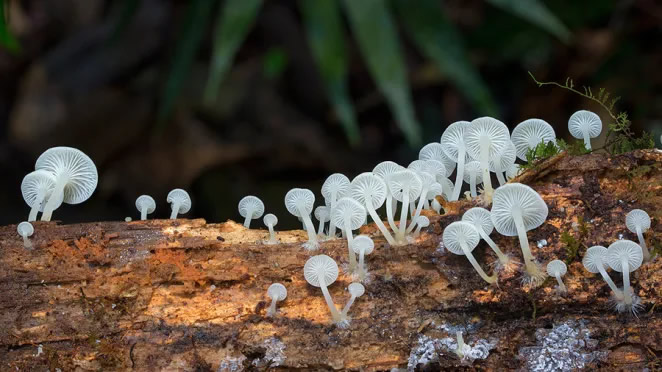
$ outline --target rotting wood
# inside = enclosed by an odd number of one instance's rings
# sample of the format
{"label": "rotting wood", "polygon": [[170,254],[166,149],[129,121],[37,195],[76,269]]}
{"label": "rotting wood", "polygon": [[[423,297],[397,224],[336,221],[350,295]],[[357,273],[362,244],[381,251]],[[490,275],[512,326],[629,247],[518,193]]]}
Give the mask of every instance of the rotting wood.
{"label": "rotting wood", "polygon": [[[431,225],[413,245],[386,248],[382,238],[376,238],[376,251],[367,258],[369,273],[365,295],[357,300],[350,311],[351,323],[345,330],[330,324],[330,315],[319,290],[306,284],[301,271],[310,253],[300,247],[306,239],[304,231],[278,232],[281,245],[260,244],[269,237],[266,230],[247,230],[235,222],[212,224],[201,220],[106,222],[70,225],[37,222],[32,240],[36,249],[25,251],[15,225],[0,227],[0,370],[105,370],[171,370],[259,370],[278,368],[289,370],[361,369],[371,371],[404,368],[428,357],[434,360],[430,368],[526,369],[528,359],[554,351],[541,348],[542,338],[556,326],[556,331],[572,330],[585,344],[570,361],[608,370],[662,368],[662,306],[662,258],[645,264],[633,274],[632,285],[646,309],[637,319],[609,311],[609,289],[600,277],[584,271],[580,258],[590,245],[607,245],[622,236],[637,241],[624,225],[625,213],[634,208],[646,209],[654,219],[651,230],[644,235],[659,254],[662,244],[662,151],[652,150],[610,157],[606,155],[563,156],[526,173],[515,180],[529,184],[540,193],[550,207],[547,223],[528,233],[536,258],[543,263],[555,258],[568,261],[568,274],[563,278],[569,293],[562,297],[555,294],[553,279],[537,289],[522,288],[519,274],[500,275],[498,287],[485,285],[465,259],[440,249],[441,229],[475,204],[468,201],[447,204],[448,215],[431,216]],[[457,330],[462,328],[466,344],[488,346],[487,358],[461,362],[446,346]],[[277,317],[264,317],[269,301],[265,292],[272,282],[282,282],[288,289],[288,299],[279,303]],[[351,281],[342,271],[338,281],[328,289],[339,308],[350,298],[346,288]],[[343,240],[324,241],[320,251],[345,264],[346,246]],[[491,236],[502,249],[521,261],[517,237],[503,237],[494,232]],[[474,252],[484,267],[495,259],[482,243]],[[578,252],[573,252],[560,239],[564,231],[579,241]],[[377,233],[373,226],[366,226],[363,233]],[[544,239],[548,244],[539,249],[534,243]],[[618,285],[620,275],[611,274]]]}

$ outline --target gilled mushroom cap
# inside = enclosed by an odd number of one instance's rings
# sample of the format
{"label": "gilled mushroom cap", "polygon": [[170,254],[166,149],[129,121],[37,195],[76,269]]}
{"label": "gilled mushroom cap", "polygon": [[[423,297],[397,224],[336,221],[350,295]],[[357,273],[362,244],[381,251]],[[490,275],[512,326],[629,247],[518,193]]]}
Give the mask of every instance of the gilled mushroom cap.
{"label": "gilled mushroom cap", "polygon": [[147,195],[142,195],[137,198],[135,203],[136,207],[139,211],[142,211],[143,207],[147,209],[147,213],[150,214],[154,212],[156,207],[156,203],[155,201],[151,196]]}
{"label": "gilled mushroom cap", "polygon": [[[43,193],[44,197],[48,197],[55,187],[56,180],[54,175],[50,172],[45,170],[37,170],[30,173],[23,178],[21,185],[21,189],[23,197],[28,206],[33,207],[36,202],[37,204],[38,194]],[[56,210],[63,203],[63,194],[56,205]],[[46,199],[44,199],[40,207],[40,212],[42,212],[45,205]]]}
{"label": "gilled mushroom cap", "polygon": [[53,174],[57,178],[64,175],[68,177],[68,181],[64,189],[64,193],[63,202],[70,204],[78,204],[83,202],[89,198],[96,188],[98,180],[98,175],[96,167],[93,161],[85,154],[81,151],[70,147],[53,147],[41,154],[37,160],[35,166],[35,170],[45,170]]}
{"label": "gilled mushroom cap", "polygon": [[489,211],[483,208],[478,207],[474,207],[466,211],[462,217],[462,221],[468,222],[475,226],[479,226],[483,230],[485,234],[490,235],[492,232],[494,227],[491,219],[491,215]]}
{"label": "gilled mushroom cap", "polygon": [[326,255],[318,255],[310,258],[304,265],[304,277],[309,284],[319,288],[320,286],[318,275],[322,275],[324,279],[324,284],[328,286],[335,282],[338,276],[339,271],[336,262],[330,257]]}
{"label": "gilled mushroom cap", "polygon": [[246,196],[241,199],[238,205],[238,211],[242,217],[246,217],[249,211],[253,212],[252,213],[252,219],[256,219],[261,217],[264,213],[264,205],[262,201],[258,198],[254,196]]}
{"label": "gilled mushroom cap", "polygon": [[329,207],[325,206],[319,206],[315,208],[314,214],[316,219],[323,222],[329,221],[330,217],[330,212]]}
{"label": "gilled mushroom cap", "polygon": [[592,273],[596,273],[600,272],[599,267],[601,266],[605,268],[607,264],[606,260],[607,252],[607,248],[602,246],[595,246],[588,248],[582,260],[582,263],[586,270]]}
{"label": "gilled mushroom cap", "polygon": [[333,224],[339,227],[344,227],[345,219],[348,218],[348,222],[351,229],[353,230],[357,229],[363,225],[366,218],[366,211],[362,204],[351,198],[346,197],[340,199],[336,204],[336,205],[331,211],[331,220]]}
{"label": "gilled mushroom cap", "polygon": [[470,183],[471,177],[471,173],[475,173],[475,180],[476,184],[478,184],[482,182],[482,175],[480,163],[477,161],[471,161],[466,164],[465,169],[463,176],[463,178],[466,183]]}
{"label": "gilled mushroom cap", "polygon": [[326,199],[330,199],[333,193],[336,192],[336,199],[346,196],[349,192],[350,188],[350,181],[345,175],[338,173],[334,173],[328,177],[323,184],[321,190],[322,196]]}
{"label": "gilled mushroom cap", "polygon": [[17,229],[18,234],[22,236],[23,235],[29,236],[33,235],[34,231],[34,227],[33,226],[30,222],[25,221],[18,224]]}
{"label": "gilled mushroom cap", "polygon": [[388,176],[391,174],[404,169],[404,167],[394,162],[390,161],[385,161],[376,165],[373,170],[373,173],[380,177],[386,181]]}
{"label": "gilled mushroom cap", "polygon": [[635,209],[631,211],[626,215],[626,225],[629,230],[636,233],[637,228],[641,229],[642,233],[646,231],[650,228],[651,220],[648,214],[644,211],[640,209]]}
{"label": "gilled mushroom cap", "polygon": [[302,217],[297,206],[300,204],[304,212],[308,215],[313,211],[314,204],[315,200],[315,196],[311,190],[298,188],[293,188],[286,194],[285,199],[285,205],[288,212],[297,217]]}
{"label": "gilled mushroom cap", "polygon": [[507,236],[516,236],[518,234],[512,212],[514,208],[519,207],[522,215],[524,226],[527,231],[537,228],[545,222],[548,214],[548,208],[546,204],[539,194],[529,186],[518,183],[504,185],[496,189],[493,195],[491,215],[493,224],[497,231],[501,234]]}
{"label": "gilled mushroom cap", "polygon": [[496,161],[498,161],[499,168],[502,172],[509,168],[513,164],[515,163],[517,156],[515,147],[512,142],[508,140],[505,145],[496,157],[489,159],[489,167],[490,171],[495,172],[497,171],[497,165]]}
{"label": "gilled mushroom cap", "polygon": [[467,121],[458,121],[449,125],[443,133],[440,140],[443,150],[447,157],[455,162],[458,162],[459,150],[460,146],[465,143],[465,132],[471,123]]}
{"label": "gilled mushroom cap", "polygon": [[285,286],[280,283],[272,283],[268,289],[267,293],[269,297],[277,301],[281,301],[285,299],[287,296],[287,290]]}
{"label": "gilled mushroom cap", "polygon": [[553,127],[543,120],[539,119],[529,119],[522,122],[515,127],[511,135],[511,140],[516,149],[517,155],[522,160],[526,161],[526,154],[530,148],[532,149],[542,142],[548,143],[557,139]]}
{"label": "gilled mushroom cap", "polygon": [[520,174],[521,167],[519,164],[513,163],[506,170],[506,177],[508,180],[512,179],[516,177]]}
{"label": "gilled mushroom cap", "polygon": [[448,200],[450,199],[454,186],[453,182],[449,179],[444,177],[442,178],[437,178],[437,181],[441,184],[442,188],[442,195]]}
{"label": "gilled mushroom cap", "polygon": [[442,237],[444,245],[449,251],[457,255],[464,255],[459,239],[463,238],[470,252],[478,245],[480,238],[478,231],[474,227],[473,225],[467,222],[457,221],[450,224],[444,229]]}
{"label": "gilled mushroom cap", "polygon": [[419,216],[417,219],[417,225],[419,225],[421,227],[428,227],[430,222],[428,217],[424,216]]}
{"label": "gilled mushroom cap", "polygon": [[564,262],[557,259],[556,260],[550,261],[547,265],[547,272],[550,276],[555,277],[558,273],[558,275],[563,276],[565,275],[567,271],[567,267],[565,263]]}
{"label": "gilled mushroom cap", "polygon": [[357,297],[361,297],[365,292],[365,287],[360,283],[351,283],[348,287],[348,291],[349,291],[351,296]]}
{"label": "gilled mushroom cap", "polygon": [[426,145],[419,151],[419,160],[432,160],[440,162],[444,167],[445,177],[449,176],[453,171],[454,167],[455,169],[456,162],[450,158],[446,154],[443,147],[441,143],[434,142]]}
{"label": "gilled mushroom cap", "polygon": [[180,203],[178,213],[183,214],[187,213],[191,207],[191,199],[189,195],[185,190],[181,189],[172,189],[167,196],[167,202],[172,204],[176,201]]}
{"label": "gilled mushroom cap", "polygon": [[602,131],[602,123],[600,117],[596,114],[590,111],[584,110],[579,110],[570,117],[568,124],[569,131],[573,137],[580,139],[584,138],[584,131],[588,130],[589,137],[594,138],[600,135]]}
{"label": "gilled mushroom cap", "polygon": [[399,201],[403,201],[403,191],[406,185],[409,185],[408,191],[409,189],[408,196],[409,200],[415,200],[420,194],[422,190],[422,180],[416,172],[409,170],[403,170],[389,175],[387,182],[389,190],[394,198]]}
{"label": "gilled mushroom cap", "polygon": [[510,134],[507,126],[502,122],[496,119],[489,117],[482,117],[473,120],[466,130],[464,138],[468,154],[476,160],[480,160],[481,143],[481,139],[485,138],[489,140],[489,158],[493,158],[500,154],[507,145],[510,140]]}
{"label": "gilled mushroom cap", "polygon": [[351,197],[363,205],[367,205],[367,200],[369,199],[372,205],[372,207],[376,209],[382,206],[387,196],[387,188],[384,180],[380,177],[370,172],[364,172],[354,178],[351,183],[351,192],[350,190]]}
{"label": "gilled mushroom cap", "polygon": [[365,235],[358,235],[352,242],[352,249],[355,253],[360,254],[361,250],[364,250],[364,254],[368,255],[372,253],[374,249],[374,244],[373,240],[369,237]]}
{"label": "gilled mushroom cap", "polygon": [[264,224],[267,226],[272,225],[270,226],[274,226],[277,225],[278,221],[278,217],[273,214],[266,214],[263,219]]}
{"label": "gilled mushroom cap", "polygon": [[434,198],[438,195],[443,195],[443,189],[440,183],[436,182],[433,182],[433,183],[429,185],[428,191],[426,197],[426,199],[430,200]]}
{"label": "gilled mushroom cap", "polygon": [[443,163],[436,160],[425,160],[425,171],[433,175],[435,178],[440,177],[448,177],[453,171],[453,169],[448,170]]}
{"label": "gilled mushroom cap", "polygon": [[606,261],[609,266],[615,271],[622,272],[622,259],[625,258],[628,262],[628,268],[630,272],[634,271],[640,267],[643,261],[643,252],[641,246],[638,244],[629,240],[618,240],[610,245],[607,250]]}

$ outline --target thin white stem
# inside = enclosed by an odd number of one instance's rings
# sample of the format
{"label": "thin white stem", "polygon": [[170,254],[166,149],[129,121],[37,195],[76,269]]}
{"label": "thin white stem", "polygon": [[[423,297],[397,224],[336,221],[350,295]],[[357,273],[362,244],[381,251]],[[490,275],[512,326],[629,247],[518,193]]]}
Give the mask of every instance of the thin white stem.
{"label": "thin white stem", "polygon": [[271,224],[270,224],[267,226],[269,231],[270,237],[269,243],[277,243],[276,235],[274,229],[273,225]]}
{"label": "thin white stem", "polygon": [[395,244],[395,240],[391,234],[383,223],[381,219],[377,214],[370,198],[366,198],[366,208],[369,214],[375,223],[382,234],[389,244],[393,245]]}
{"label": "thin white stem", "polygon": [[426,197],[424,204],[423,209],[431,209],[430,204],[427,198]]}
{"label": "thin white stem", "polygon": [[243,226],[248,229],[250,228],[250,224],[252,219],[252,214],[253,214],[252,210],[247,212]]}
{"label": "thin white stem", "polygon": [[560,291],[563,292],[567,292],[567,289],[563,282],[559,273],[556,273],[555,277],[557,281],[559,288]]}
{"label": "thin white stem", "polygon": [[402,191],[403,193],[402,207],[400,215],[400,220],[399,229],[397,235],[398,240],[404,241],[407,217],[408,208],[407,207],[409,204],[409,185],[405,185]]}
{"label": "thin white stem", "polygon": [[323,219],[319,221],[317,233],[318,236],[321,236],[323,233],[325,222]]}
{"label": "thin white stem", "polygon": [[512,209],[512,213],[514,220],[518,233],[518,235],[527,273],[534,279],[540,279],[544,277],[544,275],[535,263],[534,258],[530,249],[525,227],[524,226],[523,220],[521,215],[521,211],[519,207],[515,207]]}
{"label": "thin white stem", "polygon": [[481,277],[485,281],[490,284],[495,283],[497,278],[496,275],[488,276],[483,270],[475,259],[466,243],[464,239],[460,238],[459,242],[463,252],[471,264]]}
{"label": "thin white stem", "polygon": [[496,159],[495,164],[495,172],[500,185],[501,186],[505,184],[507,182],[504,177],[503,172],[501,169],[500,164],[500,159]]}
{"label": "thin white stem", "polygon": [[617,300],[623,300],[624,298],[623,292],[619,289],[618,288],[612,280],[606,271],[601,261],[598,266],[598,269],[601,275],[608,285],[614,294]]}
{"label": "thin white stem", "polygon": [[481,136],[480,149],[480,159],[481,167],[483,175],[483,182],[486,195],[491,196],[493,192],[491,181],[491,177],[489,169],[489,155],[490,143],[489,139],[484,136]]}
{"label": "thin white stem", "polygon": [[[336,227],[331,220],[330,222],[329,220],[329,231],[328,236],[335,239],[336,237]],[[331,210],[332,212],[335,207],[337,194],[336,196],[336,191],[332,191],[331,196],[331,200],[330,205],[331,207],[330,212]]]}
{"label": "thin white stem", "polygon": [[440,213],[441,209],[441,204],[434,198],[431,204],[433,209],[436,213]]}
{"label": "thin white stem", "polygon": [[276,298],[272,298],[272,301],[266,314],[266,315],[270,317],[275,315],[276,313],[276,302],[277,304]]}
{"label": "thin white stem", "polygon": [[632,305],[632,294],[630,286],[629,269],[629,265],[627,257],[623,256],[621,259],[622,272],[623,276],[624,297],[624,301],[626,305]]}
{"label": "thin white stem", "polygon": [[303,222],[309,238],[308,242],[313,245],[318,245],[317,235],[309,214],[307,214],[303,207],[297,204],[297,209],[302,218]]}
{"label": "thin white stem", "polygon": [[347,319],[347,315],[349,310],[354,302],[356,298],[355,296],[351,296],[349,300],[343,309],[341,315],[343,319]]}
{"label": "thin white stem", "polygon": [[463,175],[466,155],[465,151],[465,147],[462,143],[458,148],[458,156],[456,174],[456,179],[452,195],[450,201],[454,201],[458,200],[462,188],[463,182]]}
{"label": "thin white stem", "polygon": [[419,198],[419,201],[417,206],[413,214],[412,215],[412,222],[408,228],[407,227],[406,233],[410,233],[413,229],[415,226],[416,220],[418,216],[419,218],[423,205],[424,200],[428,200],[424,197],[427,195],[428,187],[426,186],[427,187],[423,187],[421,195]]}
{"label": "thin white stem", "polygon": [[58,177],[56,185],[49,198],[45,206],[43,211],[41,221],[50,221],[52,217],[52,214],[56,207],[57,203],[63,196],[64,188],[68,182],[68,177],[61,175],[63,176]]}
{"label": "thin white stem", "polygon": [[509,260],[508,256],[507,256],[502,252],[491,238],[486,233],[482,228],[483,227],[477,226],[475,225],[481,237],[490,247],[497,256],[502,265],[504,266],[508,264]]}
{"label": "thin white stem", "polygon": [[456,355],[461,359],[465,358],[464,357],[464,353],[463,350],[465,344],[463,338],[462,331],[458,331],[456,332],[457,344],[457,348],[455,351]]}
{"label": "thin white stem", "polygon": [[176,219],[180,209],[180,205],[181,203],[179,201],[175,200],[171,205],[172,210],[171,212],[170,219]]}
{"label": "thin white stem", "polygon": [[144,205],[141,209],[141,220],[147,220],[147,207],[145,206]]}
{"label": "thin white stem", "polygon": [[341,315],[338,311],[328,291],[326,284],[324,280],[324,274],[318,274],[318,279],[323,295],[331,313],[333,321],[337,323],[342,320]]}
{"label": "thin white stem", "polygon": [[642,249],[643,257],[644,262],[648,262],[651,258],[650,252],[648,251],[645,239],[641,230],[641,228],[637,227],[636,232],[637,235],[639,240],[640,245]]}
{"label": "thin white stem", "polygon": [[417,225],[416,229],[413,235],[414,237],[418,237],[420,234],[420,232],[422,227],[421,225]]}
{"label": "thin white stem", "polygon": [[[397,231],[397,227],[394,220],[394,209],[397,209],[397,200],[393,199],[392,196],[389,191],[389,193],[387,196],[386,205],[387,219],[392,231],[396,232]],[[394,206],[395,203],[395,208]]]}
{"label": "thin white stem", "polygon": [[351,246],[352,246],[353,238],[352,231],[348,219],[350,218],[346,216],[344,223],[344,231],[347,238],[348,255],[349,265],[349,269],[352,273],[356,268],[356,258]]}
{"label": "thin white stem", "polygon": [[473,198],[477,197],[476,184],[476,172],[471,172],[470,175],[470,191],[471,195]]}
{"label": "thin white stem", "polygon": [[40,192],[38,192],[37,197],[32,207],[31,208],[28,219],[29,223],[30,222],[36,221],[37,216],[42,204],[44,201],[45,197],[44,193]]}
{"label": "thin white stem", "polygon": [[588,130],[588,128],[584,129],[586,130],[582,130],[583,134],[584,144],[586,149],[588,150],[592,150],[591,145],[590,138]]}
{"label": "thin white stem", "polygon": [[24,244],[24,248],[29,249],[33,248],[32,247],[32,244],[29,239],[27,235],[25,234],[22,235]]}

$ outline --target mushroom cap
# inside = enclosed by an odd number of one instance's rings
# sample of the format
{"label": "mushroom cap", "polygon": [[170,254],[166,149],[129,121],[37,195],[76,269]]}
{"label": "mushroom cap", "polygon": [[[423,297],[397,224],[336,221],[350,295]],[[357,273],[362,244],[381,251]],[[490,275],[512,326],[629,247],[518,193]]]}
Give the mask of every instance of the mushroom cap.
{"label": "mushroom cap", "polygon": [[382,206],[386,199],[387,195],[387,188],[384,180],[380,177],[370,172],[364,172],[357,176],[352,180],[350,193],[351,197],[366,207],[369,199],[373,208],[376,209]]}
{"label": "mushroom cap", "polygon": [[348,286],[348,290],[351,296],[355,297],[361,297],[365,292],[365,287],[360,283],[352,283]]}
{"label": "mushroom cap", "polygon": [[467,152],[472,158],[476,160],[480,159],[481,139],[485,138],[489,140],[489,158],[493,158],[499,155],[507,145],[510,140],[510,134],[507,126],[502,122],[496,119],[489,117],[482,117],[473,120],[466,130],[464,139],[467,148]]}
{"label": "mushroom cap", "polygon": [[393,173],[404,169],[404,167],[392,161],[385,161],[376,165],[372,171],[375,175],[379,176],[386,181],[387,177]]}
{"label": "mushroom cap", "polygon": [[440,143],[435,142],[425,145],[419,152],[419,160],[432,160],[440,162],[444,167],[445,176],[450,176],[452,173],[456,165],[455,161],[448,157],[449,156],[445,153],[443,145]]}
{"label": "mushroom cap", "polygon": [[457,221],[448,225],[443,232],[442,239],[445,246],[449,251],[457,255],[465,255],[460,244],[460,238],[463,237],[468,247],[470,252],[474,250],[479,243],[480,237],[478,232],[473,225],[467,222]]}
{"label": "mushroom cap", "polygon": [[525,161],[528,150],[534,148],[543,141],[546,143],[556,140],[555,132],[552,126],[543,120],[534,118],[523,121],[514,128],[511,135],[511,140],[516,149],[517,157]]}
{"label": "mushroom cap", "polygon": [[338,276],[339,270],[336,262],[330,257],[326,255],[316,255],[307,260],[304,266],[304,277],[309,284],[319,288],[320,286],[318,275],[323,275],[325,285],[328,286],[335,282]]}
{"label": "mushroom cap", "polygon": [[359,235],[353,239],[352,244],[352,249],[356,254],[360,254],[361,250],[363,250],[365,255],[368,255],[372,253],[374,249],[374,242],[369,236],[365,235]]}
{"label": "mushroom cap", "polygon": [[498,154],[498,156],[489,159],[489,167],[490,171],[495,172],[497,171],[496,162],[498,161],[499,168],[502,172],[509,168],[516,161],[517,155],[515,147],[512,142],[508,140],[505,146]]}
{"label": "mushroom cap", "polygon": [[353,230],[357,229],[365,223],[367,216],[366,211],[362,204],[354,199],[348,197],[344,197],[339,200],[331,211],[331,220],[333,224],[339,227],[344,227],[345,221],[347,218],[350,228]]}
{"label": "mushroom cap", "polygon": [[596,114],[590,111],[584,110],[579,110],[569,117],[568,125],[569,131],[572,136],[579,139],[583,139],[584,135],[583,134],[586,129],[588,131],[589,137],[594,138],[600,135],[602,128],[602,123],[600,117]]}
{"label": "mushroom cap", "polygon": [[516,177],[520,174],[521,168],[520,164],[512,163],[506,170],[506,177],[508,180],[512,179]]}
{"label": "mushroom cap", "polygon": [[607,250],[606,261],[609,266],[615,271],[622,272],[621,260],[625,257],[628,261],[628,268],[630,272],[634,271],[640,267],[643,261],[643,252],[640,245],[630,240],[618,240],[610,245]]}
{"label": "mushroom cap", "polygon": [[269,297],[277,301],[277,302],[280,301],[284,300],[287,296],[287,290],[285,286],[280,283],[274,283],[269,286],[267,293]]}
{"label": "mushroom cap", "polygon": [[33,235],[34,231],[34,227],[33,226],[30,222],[25,221],[18,224],[17,229],[18,234],[22,236],[24,235],[29,236]]}
{"label": "mushroom cap", "polygon": [[608,251],[606,247],[600,246],[594,246],[589,248],[588,248],[582,260],[582,263],[586,270],[592,273],[599,273],[599,266],[606,267],[606,256]]}
{"label": "mushroom cap", "polygon": [[636,229],[640,228],[642,232],[646,231],[650,228],[651,220],[648,214],[643,210],[639,209],[635,209],[631,211],[626,215],[626,225],[628,229],[632,232],[636,233]]}
{"label": "mushroom cap", "polygon": [[315,218],[319,221],[325,222],[330,220],[330,208],[326,206],[319,206],[315,208],[314,213]]}
{"label": "mushroom cap", "polygon": [[297,188],[293,188],[286,194],[285,199],[285,205],[288,212],[297,217],[302,217],[297,206],[301,205],[304,212],[309,216],[313,210],[315,199],[315,197],[312,191],[308,189]]}
{"label": "mushroom cap", "polygon": [[434,183],[430,184],[427,192],[426,199],[429,200],[433,199],[438,195],[443,195],[443,188],[441,184],[437,182],[432,182]]}
{"label": "mushroom cap", "polygon": [[[50,172],[45,170],[37,170],[30,173],[23,178],[21,185],[21,189],[23,197],[26,203],[32,208],[37,201],[39,193],[41,193],[47,198],[49,197],[55,187],[56,179],[54,175]],[[61,195],[56,207],[56,209],[60,207],[63,201],[63,195]],[[47,199],[44,199],[40,207],[40,212],[43,212]]]}
{"label": "mushroom cap", "polygon": [[147,209],[147,213],[150,214],[154,212],[156,207],[156,203],[155,201],[151,196],[147,195],[142,195],[137,198],[135,203],[136,207],[141,212],[144,206]]}
{"label": "mushroom cap", "polygon": [[475,180],[476,184],[482,183],[482,173],[481,169],[480,162],[476,161],[470,161],[465,165],[465,169],[463,175],[464,182],[470,183],[471,177],[471,173],[475,173]]}
{"label": "mushroom cap", "polygon": [[387,182],[389,190],[394,198],[399,201],[403,201],[403,191],[405,186],[409,185],[408,196],[409,200],[414,200],[421,194],[422,188],[422,180],[416,172],[407,169],[393,173],[388,178]]}
{"label": "mushroom cap", "polygon": [[167,202],[172,204],[177,200],[180,204],[178,213],[183,214],[187,213],[191,207],[191,199],[189,195],[185,190],[177,188],[170,191],[167,196]]}
{"label": "mushroom cap", "polygon": [[98,176],[97,169],[93,161],[85,154],[81,151],[77,149],[69,147],[53,147],[41,154],[37,160],[35,166],[35,170],[45,170],[52,173],[57,178],[64,175],[69,179],[64,188],[64,194],[63,201],[68,204],[78,204],[83,202],[89,198],[96,188],[98,181]]}
{"label": "mushroom cap", "polygon": [[524,227],[528,231],[536,228],[544,223],[548,214],[548,207],[540,195],[529,186],[518,183],[513,183],[504,185],[496,189],[493,195],[491,215],[493,224],[497,231],[501,234],[507,236],[516,236],[518,234],[512,212],[513,208],[519,207],[521,211]]}
{"label": "mushroom cap", "polygon": [[267,226],[272,225],[270,226],[274,226],[277,225],[278,221],[278,217],[271,213],[269,214],[264,215],[263,219],[263,223]]}
{"label": "mushroom cap", "polygon": [[562,261],[561,261],[557,259],[550,261],[547,265],[547,274],[553,277],[557,275],[563,276],[567,273],[567,268],[566,264]]}
{"label": "mushroom cap", "polygon": [[336,200],[342,197],[347,196],[350,190],[350,180],[345,175],[338,173],[334,173],[328,177],[325,181],[322,186],[321,191],[322,196],[326,199],[330,199],[333,193],[336,192]]}
{"label": "mushroom cap", "polygon": [[419,216],[417,219],[417,225],[423,228],[424,227],[428,227],[430,223],[429,218],[425,216]]}
{"label": "mushroom cap", "polygon": [[440,140],[443,150],[447,157],[455,162],[459,161],[459,147],[464,144],[466,147],[465,140],[465,136],[466,130],[470,127],[471,123],[467,121],[458,121],[449,125],[443,133]]}
{"label": "mushroom cap", "polygon": [[491,217],[491,213],[486,209],[478,207],[474,207],[466,211],[462,217],[462,221],[468,222],[475,226],[475,227],[480,226],[480,227],[486,235],[490,235],[493,231],[494,228]]}
{"label": "mushroom cap", "polygon": [[437,180],[441,185],[442,187],[442,195],[448,200],[449,200],[452,194],[454,186],[453,182],[449,179],[445,177],[441,178],[438,177]]}
{"label": "mushroom cap", "polygon": [[425,168],[427,172],[431,174],[435,177],[448,177],[453,171],[453,169],[450,169],[450,174],[447,167],[443,163],[436,160],[425,160],[426,166]]}
{"label": "mushroom cap", "polygon": [[238,208],[239,212],[242,217],[246,217],[249,211],[253,212],[252,213],[252,219],[257,219],[261,217],[264,213],[264,205],[262,201],[258,197],[254,196],[246,196],[240,200],[238,204]]}

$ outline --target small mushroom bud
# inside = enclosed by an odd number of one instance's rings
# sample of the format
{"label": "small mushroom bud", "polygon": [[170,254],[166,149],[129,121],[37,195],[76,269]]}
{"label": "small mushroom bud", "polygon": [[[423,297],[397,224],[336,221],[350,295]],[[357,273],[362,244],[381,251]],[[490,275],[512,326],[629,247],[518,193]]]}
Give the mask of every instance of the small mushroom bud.
{"label": "small mushroom bud", "polygon": [[190,210],[191,206],[191,199],[189,195],[185,190],[181,189],[172,189],[167,196],[167,202],[171,204],[171,211],[170,219],[176,219],[178,214],[185,214]]}
{"label": "small mushroom bud", "polygon": [[268,227],[270,238],[266,243],[269,244],[277,244],[278,242],[275,231],[274,232],[274,227],[278,222],[278,218],[273,214],[268,214],[264,216],[263,220],[264,224]]}
{"label": "small mushroom bud", "polygon": [[317,233],[318,236],[323,236],[325,223],[330,220],[330,214],[329,207],[323,206],[319,206],[315,209],[314,214],[316,218],[319,222]]}
{"label": "small mushroom bud", "polygon": [[272,300],[271,304],[268,310],[266,315],[269,317],[276,315],[276,302],[284,300],[287,296],[287,290],[285,286],[279,283],[272,283],[268,289],[267,294]]}
{"label": "small mushroom bud", "polygon": [[238,210],[241,216],[245,218],[243,226],[250,229],[250,223],[252,219],[257,219],[261,217],[264,213],[264,205],[262,201],[258,198],[254,196],[246,196],[240,200],[238,206]]}
{"label": "small mushroom bud", "polygon": [[556,278],[558,285],[559,291],[563,293],[567,293],[567,289],[562,280],[561,277],[565,275],[567,271],[567,267],[564,262],[557,259],[549,262],[547,266],[547,271],[548,275]]}
{"label": "small mushroom bud", "polygon": [[155,211],[156,205],[155,200],[151,196],[147,195],[140,195],[136,200],[135,204],[137,209],[141,214],[141,220],[147,220],[147,215],[152,213]]}
{"label": "small mushroom bud", "polygon": [[347,303],[343,309],[341,314],[341,318],[346,321],[348,318],[347,314],[350,309],[356,298],[361,297],[365,292],[365,287],[360,283],[351,283],[348,287],[350,294],[350,299]]}
{"label": "small mushroom bud", "polygon": [[19,235],[23,238],[24,246],[24,248],[29,249],[33,248],[32,244],[28,238],[33,235],[34,231],[33,225],[29,222],[25,221],[26,222],[21,222],[17,227],[17,231]]}
{"label": "small mushroom bud", "polygon": [[359,235],[353,240],[352,245],[353,252],[359,255],[359,261],[358,265],[359,271],[359,277],[361,281],[365,280],[367,270],[365,266],[364,259],[365,255],[368,255],[372,253],[374,249],[374,243],[372,239],[366,235]]}
{"label": "small mushroom bud", "polygon": [[418,237],[420,234],[421,229],[425,227],[428,227],[430,222],[427,216],[419,216],[416,220],[416,229],[413,235],[414,237]]}
{"label": "small mushroom bud", "polygon": [[465,255],[476,271],[482,279],[491,284],[496,282],[497,278],[497,275],[488,276],[479,265],[472,253],[478,244],[480,239],[480,235],[474,226],[467,222],[462,222],[458,221],[450,224],[445,228],[442,237],[445,247],[451,252],[458,255]]}
{"label": "small mushroom bud", "polygon": [[651,224],[651,220],[648,214],[644,211],[640,209],[635,209],[626,214],[626,226],[631,232],[636,233],[642,250],[644,263],[650,260],[651,256],[646,245],[646,242],[643,233],[649,229]]}
{"label": "small mushroom bud", "polygon": [[342,321],[341,313],[337,309],[328,291],[327,286],[333,284],[337,279],[339,271],[336,263],[331,257],[324,255],[318,255],[310,258],[304,265],[304,277],[309,284],[321,289],[325,300],[332,316],[333,322],[338,323]]}

